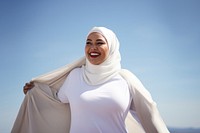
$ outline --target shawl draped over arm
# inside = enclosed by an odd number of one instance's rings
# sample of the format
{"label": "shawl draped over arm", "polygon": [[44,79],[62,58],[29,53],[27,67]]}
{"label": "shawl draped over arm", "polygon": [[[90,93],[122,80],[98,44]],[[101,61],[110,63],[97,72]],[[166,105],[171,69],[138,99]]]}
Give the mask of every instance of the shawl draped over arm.
{"label": "shawl draped over arm", "polygon": [[[68,65],[54,71],[38,77],[33,79],[35,86],[30,90],[29,90],[24,99],[19,111],[16,119],[12,128],[11,133],[69,133],[70,128],[71,114],[70,109],[70,105],[62,103],[58,100],[56,94],[62,85],[71,70],[77,67],[80,67],[85,64],[85,57],[84,57]],[[129,133],[169,133],[169,132],[159,113],[155,103],[152,99],[149,93],[143,86],[139,80],[132,73],[127,70],[121,70],[120,74],[127,82],[129,86],[132,97],[132,101],[131,105],[130,110],[134,111],[138,118],[139,122],[133,116],[129,112],[125,122]]]}

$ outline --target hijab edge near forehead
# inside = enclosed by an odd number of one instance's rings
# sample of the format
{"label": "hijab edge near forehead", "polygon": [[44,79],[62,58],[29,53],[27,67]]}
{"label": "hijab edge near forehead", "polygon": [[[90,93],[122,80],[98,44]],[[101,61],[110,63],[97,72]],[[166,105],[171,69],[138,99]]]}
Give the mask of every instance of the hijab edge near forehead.
{"label": "hijab edge near forehead", "polygon": [[[109,47],[110,43],[108,43],[108,41],[106,37],[100,32],[94,31],[96,32],[92,32],[88,34],[87,38],[88,40],[88,38],[91,34],[96,33],[102,36],[105,40],[107,44],[109,49],[110,49],[110,45]],[[102,40],[102,39],[101,38],[101,40]]]}
{"label": "hijab edge near forehead", "polygon": [[102,35],[105,39],[108,45],[109,50],[110,52],[111,46],[111,36],[115,36],[115,35],[111,30],[104,27],[93,27],[89,32],[87,36],[87,37],[92,33],[98,33]]}

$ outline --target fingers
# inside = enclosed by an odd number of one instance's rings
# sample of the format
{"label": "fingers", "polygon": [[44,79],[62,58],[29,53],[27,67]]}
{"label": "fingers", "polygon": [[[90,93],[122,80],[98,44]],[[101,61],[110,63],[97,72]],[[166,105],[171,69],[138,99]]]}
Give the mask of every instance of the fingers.
{"label": "fingers", "polygon": [[33,88],[34,86],[34,82],[29,82],[28,84],[27,82],[23,88],[23,91],[25,95],[28,91],[29,90]]}

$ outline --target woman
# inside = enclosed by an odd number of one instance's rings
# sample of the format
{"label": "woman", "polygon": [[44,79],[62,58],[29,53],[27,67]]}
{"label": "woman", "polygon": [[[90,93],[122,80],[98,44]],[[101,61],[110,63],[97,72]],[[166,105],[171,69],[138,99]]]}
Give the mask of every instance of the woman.
{"label": "woman", "polygon": [[[45,75],[38,77],[24,87],[24,92],[31,89],[27,94],[21,108],[13,128],[12,132],[52,132],[89,133],[125,133],[130,132],[165,133],[169,132],[160,116],[155,103],[152,99],[150,94],[143,86],[139,80],[130,72],[121,68],[120,60],[121,60],[119,49],[119,43],[115,34],[110,30],[104,27],[94,27],[88,34],[85,47],[85,57],[67,66]],[[59,101],[66,104],[62,105]],[[34,90],[30,88],[34,86]]]}

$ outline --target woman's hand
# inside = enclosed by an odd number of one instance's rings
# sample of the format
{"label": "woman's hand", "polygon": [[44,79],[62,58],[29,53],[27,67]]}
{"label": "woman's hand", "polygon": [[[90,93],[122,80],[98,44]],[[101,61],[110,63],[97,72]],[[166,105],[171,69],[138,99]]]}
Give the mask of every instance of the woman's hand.
{"label": "woman's hand", "polygon": [[27,82],[23,88],[23,91],[25,95],[28,91],[29,90],[33,88],[34,86],[34,82],[29,82],[28,84]]}

